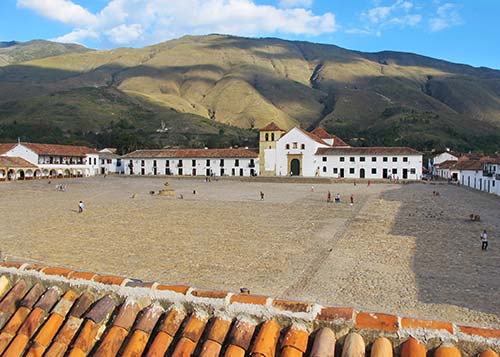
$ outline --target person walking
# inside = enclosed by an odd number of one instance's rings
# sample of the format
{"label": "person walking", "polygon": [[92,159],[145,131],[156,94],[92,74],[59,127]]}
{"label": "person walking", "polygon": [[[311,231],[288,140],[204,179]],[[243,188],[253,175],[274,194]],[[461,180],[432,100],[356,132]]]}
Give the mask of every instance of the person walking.
{"label": "person walking", "polygon": [[332,198],[331,193],[332,192],[328,191],[327,196],[327,203],[331,203],[332,202]]}
{"label": "person walking", "polygon": [[264,192],[262,191],[260,191],[260,200],[263,201],[264,199]]}
{"label": "person walking", "polygon": [[351,194],[350,199],[350,205],[353,206],[354,204],[354,196],[355,195]]}
{"label": "person walking", "polygon": [[78,213],[83,213],[84,209],[84,205],[83,201],[79,201],[78,209]]}
{"label": "person walking", "polygon": [[487,250],[488,246],[488,236],[486,230],[484,230],[481,234],[480,236],[482,244],[482,250],[485,251]]}

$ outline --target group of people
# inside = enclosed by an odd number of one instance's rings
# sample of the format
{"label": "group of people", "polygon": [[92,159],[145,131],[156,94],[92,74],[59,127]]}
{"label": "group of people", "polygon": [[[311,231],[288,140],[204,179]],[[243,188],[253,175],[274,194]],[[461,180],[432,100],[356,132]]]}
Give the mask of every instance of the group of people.
{"label": "group of people", "polygon": [[[332,195],[330,191],[328,191],[327,196],[327,203],[332,203]],[[341,202],[341,197],[339,193],[337,193],[334,200],[336,204]],[[350,197],[350,205],[353,206],[354,204],[354,194],[351,194]]]}

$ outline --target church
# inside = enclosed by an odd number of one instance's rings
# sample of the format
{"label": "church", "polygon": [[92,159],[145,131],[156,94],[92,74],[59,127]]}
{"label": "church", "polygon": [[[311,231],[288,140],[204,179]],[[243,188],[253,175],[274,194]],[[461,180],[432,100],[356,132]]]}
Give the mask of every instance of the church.
{"label": "church", "polygon": [[421,153],[408,147],[354,147],[350,146],[337,136],[330,134],[321,128],[317,128],[311,132],[295,127],[288,131],[283,130],[274,123],[271,123],[260,129],[259,144],[259,171],[261,176],[293,176],[359,179],[389,179],[420,180],[422,173],[422,164],[423,158]]}

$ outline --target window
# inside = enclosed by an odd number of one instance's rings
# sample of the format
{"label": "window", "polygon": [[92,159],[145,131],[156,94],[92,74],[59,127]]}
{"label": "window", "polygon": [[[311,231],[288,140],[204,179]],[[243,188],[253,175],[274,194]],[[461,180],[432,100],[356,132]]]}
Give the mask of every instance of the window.
{"label": "window", "polygon": [[155,160],[153,160],[153,167],[156,167],[157,165],[157,161]]}
{"label": "window", "polygon": [[350,168],[349,171],[350,174],[354,174],[355,173],[355,169],[354,168]]}
{"label": "window", "polygon": [[101,159],[101,164],[105,164],[105,159]]}
{"label": "window", "polygon": [[239,159],[235,159],[235,166],[238,167],[239,167]]}
{"label": "window", "polygon": [[338,168],[333,168],[333,173],[336,174],[338,173]]}
{"label": "window", "polygon": [[[183,160],[179,160],[178,163],[178,167],[182,167],[183,165]],[[179,174],[182,175],[182,173]],[[181,172],[180,170],[179,172]]]}
{"label": "window", "polygon": [[360,157],[360,162],[365,162],[365,157]]}
{"label": "window", "polygon": [[[224,159],[220,159],[220,166],[223,167],[224,167]],[[223,172],[223,170],[220,171]]]}
{"label": "window", "polygon": [[112,160],[110,159],[108,159],[107,162],[108,164],[112,164]]}
{"label": "window", "polygon": [[355,162],[355,157],[351,157],[349,158],[350,162]]}
{"label": "window", "polygon": [[323,172],[326,173],[327,171],[327,167],[325,166],[323,166]]}
{"label": "window", "polygon": [[305,150],[305,144],[301,144],[301,149],[304,150]]}
{"label": "window", "polygon": [[387,157],[383,157],[383,162],[387,162],[388,160],[388,158]]}
{"label": "window", "polygon": [[145,161],[143,160],[141,160],[141,166],[145,166]]}
{"label": "window", "polygon": [[393,157],[392,160],[392,162],[397,162],[397,157]]}
{"label": "window", "polygon": [[392,169],[392,174],[397,174],[397,169],[395,168]]}
{"label": "window", "polygon": [[275,140],[275,136],[274,133],[271,133],[271,141],[274,141]]}
{"label": "window", "polygon": [[95,157],[94,159],[94,165],[98,164],[97,163],[97,159]]}
{"label": "window", "polygon": [[298,143],[296,142],[294,142],[292,146],[294,148],[292,149],[297,149],[298,147]]}
{"label": "window", "polygon": [[288,144],[286,144],[286,149],[289,150],[290,149],[290,145]]}
{"label": "window", "polygon": [[196,166],[196,160],[193,159],[192,161],[192,165],[193,167]]}
{"label": "window", "polygon": [[116,165],[117,167],[121,167],[121,159],[117,159]]}
{"label": "window", "polygon": [[322,161],[325,162],[327,161],[327,157],[323,156],[325,157],[322,157]]}
{"label": "window", "polygon": [[166,160],[165,163],[165,167],[169,167],[170,163],[169,160]]}
{"label": "window", "polygon": [[371,161],[372,159],[372,162],[376,162],[377,160],[377,158],[376,157],[372,157]]}
{"label": "window", "polygon": [[249,167],[251,167],[251,168],[255,166],[254,159],[250,159],[250,162]]}
{"label": "window", "polygon": [[403,157],[403,162],[408,162],[408,157]]}
{"label": "window", "polygon": [[265,133],[265,141],[269,141],[269,134],[267,133]]}
{"label": "window", "polygon": [[416,169],[415,168],[411,168],[410,171],[411,174],[416,174]]}
{"label": "window", "polygon": [[206,161],[206,166],[209,167],[210,165],[210,161],[208,158]]}
{"label": "window", "polygon": [[345,161],[345,157],[340,157],[340,162],[344,162]]}
{"label": "window", "polygon": [[376,168],[372,168],[371,171],[371,173],[375,175],[376,173],[377,175],[377,169]]}

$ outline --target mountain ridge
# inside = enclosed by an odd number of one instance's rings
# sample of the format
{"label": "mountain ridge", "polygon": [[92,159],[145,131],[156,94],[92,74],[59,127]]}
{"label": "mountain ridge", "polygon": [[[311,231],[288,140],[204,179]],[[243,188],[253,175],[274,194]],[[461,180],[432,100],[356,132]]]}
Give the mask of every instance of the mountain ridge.
{"label": "mountain ridge", "polygon": [[[464,150],[498,151],[500,132],[500,70],[459,64],[407,52],[385,51],[369,53],[345,49],[338,46],[272,38],[259,39],[219,35],[188,36],[142,48],[120,48],[102,51],[74,49],[60,55],[34,59],[0,67],[0,124],[12,122],[14,116],[25,122],[20,116],[3,109],[9,103],[57,93],[63,103],[64,92],[100,88],[118,91],[120,95],[158,112],[169,111],[229,127],[247,128],[249,132],[272,121],[285,128],[300,126],[307,128],[321,126],[356,145],[409,145],[421,150],[448,147]],[[143,129],[149,132],[159,126],[158,122],[144,123]],[[176,145],[176,141],[167,138],[156,143],[161,146]],[[82,129],[98,132],[103,128],[95,123]]]}

